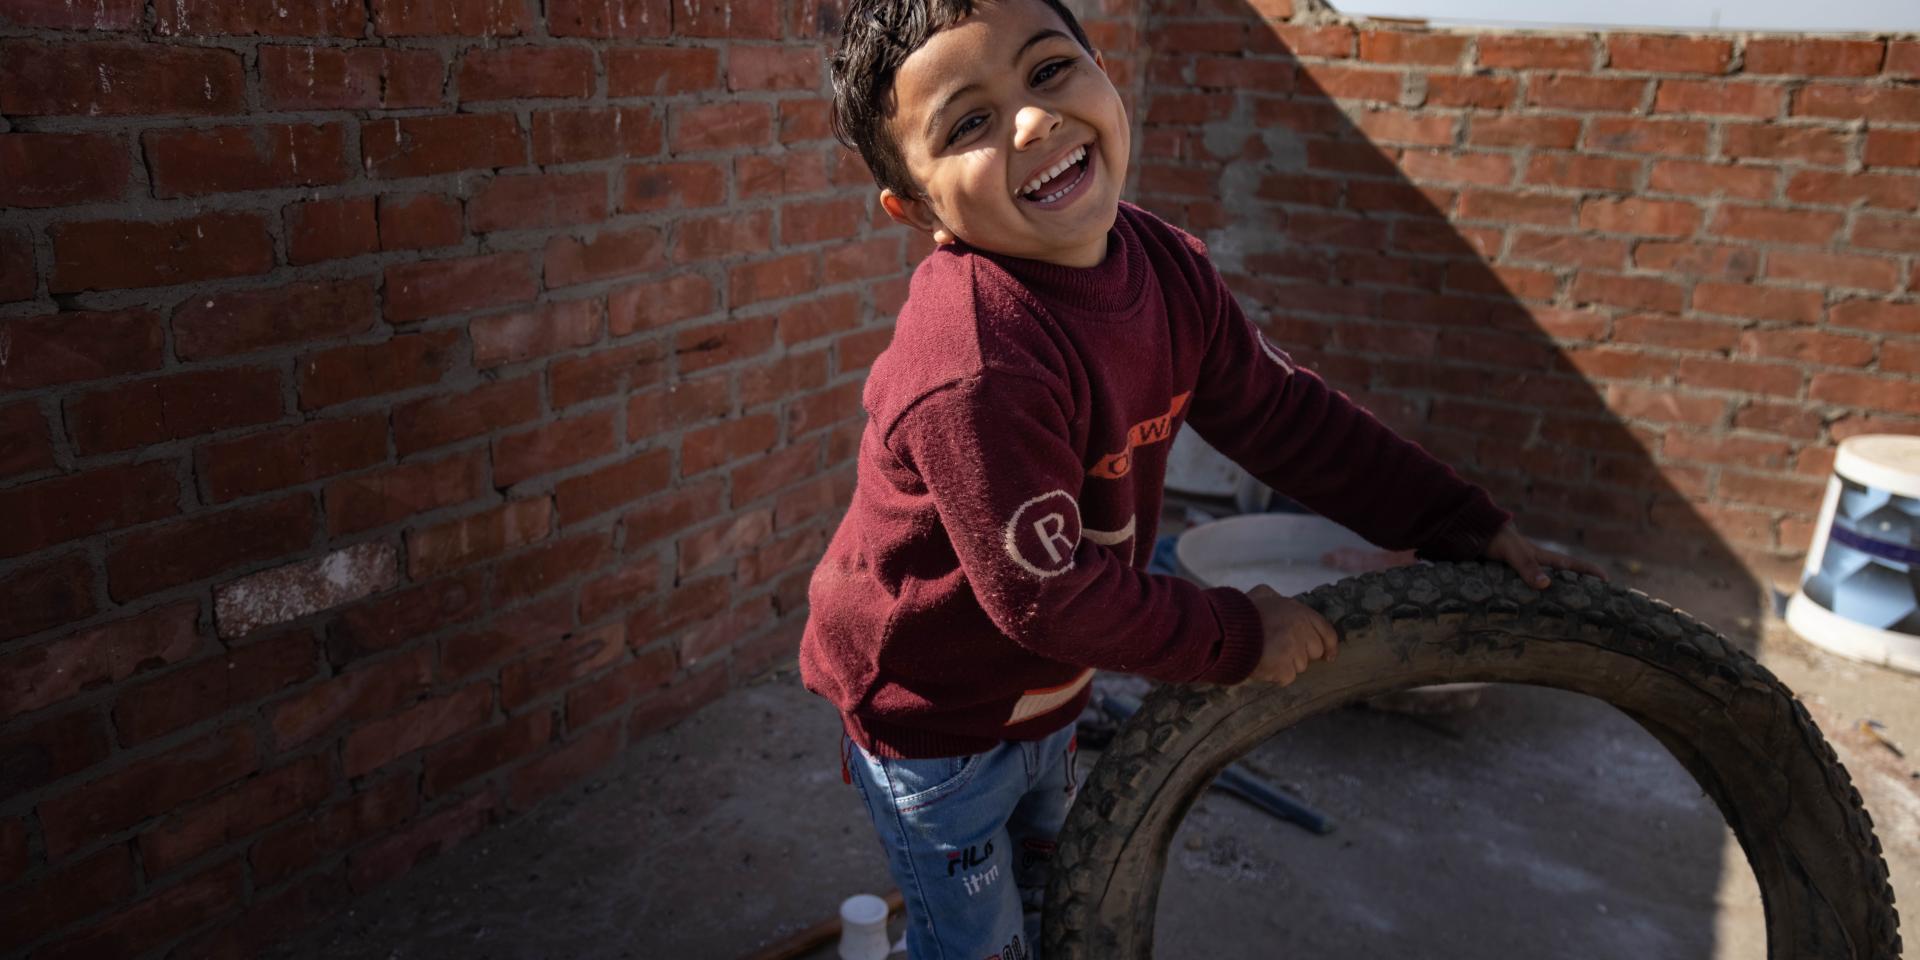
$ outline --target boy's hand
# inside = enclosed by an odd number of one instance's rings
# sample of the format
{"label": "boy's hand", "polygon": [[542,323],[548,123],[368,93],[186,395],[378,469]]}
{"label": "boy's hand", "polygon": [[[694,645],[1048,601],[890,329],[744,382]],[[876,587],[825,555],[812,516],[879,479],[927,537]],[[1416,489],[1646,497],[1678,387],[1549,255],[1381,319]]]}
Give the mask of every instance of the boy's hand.
{"label": "boy's hand", "polygon": [[1486,557],[1506,563],[1520,575],[1524,581],[1538,589],[1545,589],[1551,583],[1543,567],[1563,568],[1593,575],[1605,580],[1608,576],[1601,568],[1588,562],[1540,547],[1521,535],[1510,521],[1496,534],[1486,549]]}
{"label": "boy's hand", "polygon": [[1275,683],[1283,686],[1292,682],[1312,660],[1333,660],[1337,655],[1338,636],[1332,625],[1317,611],[1262,584],[1247,592],[1261,616],[1264,635],[1264,648],[1260,659],[1248,679]]}

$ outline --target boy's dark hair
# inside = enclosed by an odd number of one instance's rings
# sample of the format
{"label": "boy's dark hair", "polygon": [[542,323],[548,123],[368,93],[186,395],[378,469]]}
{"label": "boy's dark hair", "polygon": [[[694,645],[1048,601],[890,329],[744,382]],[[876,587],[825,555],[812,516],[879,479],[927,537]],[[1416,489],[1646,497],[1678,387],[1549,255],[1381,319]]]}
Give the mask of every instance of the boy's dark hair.
{"label": "boy's dark hair", "polygon": [[[921,192],[909,175],[901,150],[885,126],[894,112],[894,77],[901,64],[936,33],[972,15],[976,4],[1001,0],[853,0],[846,12],[840,45],[829,61],[833,88],[832,127],[838,140],[859,152],[879,186],[906,198],[920,198]],[[1094,50],[1075,16],[1058,0],[1041,0],[1057,14],[1083,48]]]}

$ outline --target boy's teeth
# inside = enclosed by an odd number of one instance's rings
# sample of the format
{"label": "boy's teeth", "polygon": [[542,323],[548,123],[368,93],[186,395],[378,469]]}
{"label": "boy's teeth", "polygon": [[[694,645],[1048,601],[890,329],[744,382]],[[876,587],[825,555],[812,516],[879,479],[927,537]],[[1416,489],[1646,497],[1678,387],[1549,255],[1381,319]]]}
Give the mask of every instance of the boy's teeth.
{"label": "boy's teeth", "polygon": [[1082,146],[1052,167],[1038,175],[1021,189],[1020,194],[1024,196],[1029,195],[1073,165],[1079,162],[1086,154],[1086,148]]}

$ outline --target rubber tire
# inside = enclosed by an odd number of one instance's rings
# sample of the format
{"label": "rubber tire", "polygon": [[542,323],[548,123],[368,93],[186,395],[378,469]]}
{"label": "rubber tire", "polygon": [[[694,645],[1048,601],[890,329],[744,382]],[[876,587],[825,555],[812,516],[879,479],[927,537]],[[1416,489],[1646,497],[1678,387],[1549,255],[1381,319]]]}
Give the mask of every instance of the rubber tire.
{"label": "rubber tire", "polygon": [[1430,684],[1476,681],[1534,684],[1586,693],[1620,708],[1665,745],[1714,799],[1743,847],[1762,894],[1771,959],[1897,958],[1901,948],[1887,868],[1858,793],[1819,730],[1790,690],[1756,661],[1694,618],[1660,601],[1588,576],[1558,570],[1548,590],[1534,590],[1503,564],[1441,563],[1365,574],[1319,588],[1298,598],[1327,617],[1342,635],[1337,661],[1315,665],[1291,685],[1162,686],[1123,727],[1091,773],[1063,828],[1048,891],[1042,938],[1046,960],[1137,960],[1151,957],[1158,894],[1170,842],[1186,813],[1219,771],[1274,734],[1304,719],[1364,698]]}

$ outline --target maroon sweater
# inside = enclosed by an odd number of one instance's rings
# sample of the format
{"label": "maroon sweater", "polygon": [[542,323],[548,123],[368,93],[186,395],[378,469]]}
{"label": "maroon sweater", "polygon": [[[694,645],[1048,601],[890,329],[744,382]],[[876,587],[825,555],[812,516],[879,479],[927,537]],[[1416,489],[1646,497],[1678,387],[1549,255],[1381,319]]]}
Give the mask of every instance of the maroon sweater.
{"label": "maroon sweater", "polygon": [[953,245],[935,251],[917,268],[891,344],[875,363],[865,388],[866,423],[850,508],[813,575],[800,660],[804,684],[838,706],[850,736],[873,754],[915,758],[980,753],[1002,740],[1038,739],[1065,726],[1083,710],[1093,667],[1179,682],[1236,683],[1249,675],[1264,646],[1259,616],[1245,593],[1148,573],[1171,438],[1184,422],[1267,484],[1388,549],[1417,548],[1430,557],[1477,557],[1507,516],[1480,490],[1297,365],[1246,319],[1196,239],[1135,207],[1122,203],[1103,263],[1080,270]]}

